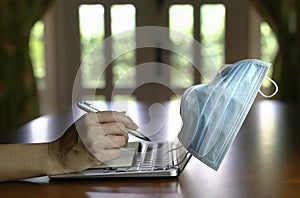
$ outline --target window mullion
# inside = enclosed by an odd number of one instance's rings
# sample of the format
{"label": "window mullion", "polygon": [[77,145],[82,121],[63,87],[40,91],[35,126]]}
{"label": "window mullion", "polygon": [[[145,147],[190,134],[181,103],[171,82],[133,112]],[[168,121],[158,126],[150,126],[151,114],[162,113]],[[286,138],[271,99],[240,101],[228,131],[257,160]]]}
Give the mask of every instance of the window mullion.
{"label": "window mullion", "polygon": [[[201,48],[198,46],[200,45],[193,46],[194,48],[193,53],[194,51],[194,55],[193,56],[195,65],[193,73],[193,83],[196,84],[200,83],[200,76],[201,58]],[[199,42],[200,42],[200,30],[201,26],[200,17],[200,6],[198,6],[194,5],[194,33],[193,31],[194,35],[194,39]],[[196,67],[198,68],[195,68]]]}
{"label": "window mullion", "polygon": [[[107,42],[105,42],[105,65],[108,66],[109,64],[109,67],[106,67],[105,71],[105,85],[106,83],[105,89],[105,93],[106,100],[111,100],[111,93],[113,89],[113,75],[111,62],[112,58],[112,40],[110,39],[106,39]],[[103,7],[105,8],[104,15],[105,36],[105,38],[109,38],[111,35],[111,7],[110,5]]]}

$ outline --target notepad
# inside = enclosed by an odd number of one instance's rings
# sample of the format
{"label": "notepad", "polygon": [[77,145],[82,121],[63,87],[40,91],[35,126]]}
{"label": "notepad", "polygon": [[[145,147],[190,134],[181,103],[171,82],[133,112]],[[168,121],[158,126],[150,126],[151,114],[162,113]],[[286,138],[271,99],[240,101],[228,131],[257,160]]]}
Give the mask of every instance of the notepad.
{"label": "notepad", "polygon": [[129,142],[126,148],[121,148],[121,156],[118,158],[113,160],[107,161],[104,163],[102,163],[93,167],[92,168],[92,169],[103,168],[115,168],[124,167],[128,167],[132,166],[133,160],[135,155],[138,151],[140,144],[139,142]]}

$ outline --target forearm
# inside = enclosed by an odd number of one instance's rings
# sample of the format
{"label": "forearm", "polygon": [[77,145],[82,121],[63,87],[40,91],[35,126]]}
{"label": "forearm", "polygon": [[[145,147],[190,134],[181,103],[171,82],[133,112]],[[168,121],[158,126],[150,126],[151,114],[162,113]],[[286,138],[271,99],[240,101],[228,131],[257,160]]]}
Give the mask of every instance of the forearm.
{"label": "forearm", "polygon": [[[45,175],[49,175],[58,174],[81,171],[94,166],[100,162],[115,159],[121,155],[121,151],[118,148],[126,146],[128,140],[128,136],[125,127],[135,130],[137,127],[130,118],[121,112],[100,112],[98,113],[93,113],[83,116],[67,129],[63,136],[52,142],[41,144],[0,144],[0,182],[4,181],[8,181]],[[84,131],[82,132],[85,144],[84,144],[82,139],[78,136],[78,132],[76,126],[76,122],[78,126],[84,126]],[[85,145],[89,146],[88,150]]]}
{"label": "forearm", "polygon": [[0,146],[0,182],[20,179],[38,176],[45,175],[47,174],[49,168],[49,164],[48,149],[47,144],[5,144]]}

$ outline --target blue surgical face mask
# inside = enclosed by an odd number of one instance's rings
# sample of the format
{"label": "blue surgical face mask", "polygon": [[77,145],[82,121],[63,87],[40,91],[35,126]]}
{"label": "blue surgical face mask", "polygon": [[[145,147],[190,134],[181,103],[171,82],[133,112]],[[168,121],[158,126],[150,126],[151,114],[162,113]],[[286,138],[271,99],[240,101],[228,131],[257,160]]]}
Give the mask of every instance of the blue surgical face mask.
{"label": "blue surgical face mask", "polygon": [[218,169],[244,121],[244,120],[250,109],[269,68],[270,64],[259,60],[251,59],[237,62],[222,69],[220,71],[213,81],[207,84],[201,84],[193,86],[186,90],[181,101],[181,116],[183,121],[183,125],[178,137],[182,145],[194,156],[209,166],[216,170]]}

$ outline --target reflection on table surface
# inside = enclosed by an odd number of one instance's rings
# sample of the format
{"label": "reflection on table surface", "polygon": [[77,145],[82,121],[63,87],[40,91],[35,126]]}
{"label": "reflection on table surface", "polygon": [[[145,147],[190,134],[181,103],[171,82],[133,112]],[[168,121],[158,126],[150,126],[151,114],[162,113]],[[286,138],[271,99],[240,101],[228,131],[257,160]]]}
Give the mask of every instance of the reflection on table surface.
{"label": "reflection on table surface", "polygon": [[[300,197],[300,150],[299,115],[300,109],[298,105],[293,105],[271,100],[257,101],[250,111],[237,137],[218,171],[213,170],[196,159],[192,158],[184,171],[178,178],[168,179],[125,179],[87,180],[60,182],[49,182],[47,177],[36,178],[0,184],[1,197],[29,196],[34,197],[41,195],[45,197],[148,197],[182,197],[186,198],[201,197]],[[132,102],[125,104],[96,103],[104,110],[109,109],[125,111],[140,125],[140,130],[151,137],[155,141],[171,140],[176,137],[182,124],[179,114],[179,102],[174,102],[150,105]],[[27,142],[50,141],[60,136],[62,132],[74,119],[70,112],[46,116],[34,120],[10,135],[1,138],[1,142],[9,142],[20,141]],[[74,112],[75,118],[85,113],[79,110]],[[130,140],[136,140],[132,136]]]}

